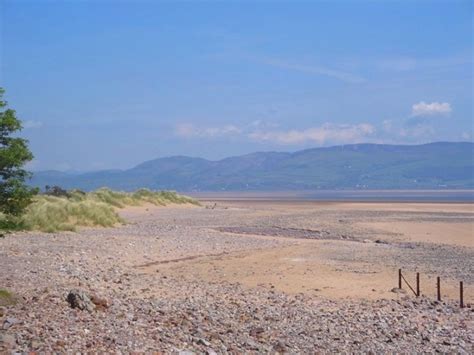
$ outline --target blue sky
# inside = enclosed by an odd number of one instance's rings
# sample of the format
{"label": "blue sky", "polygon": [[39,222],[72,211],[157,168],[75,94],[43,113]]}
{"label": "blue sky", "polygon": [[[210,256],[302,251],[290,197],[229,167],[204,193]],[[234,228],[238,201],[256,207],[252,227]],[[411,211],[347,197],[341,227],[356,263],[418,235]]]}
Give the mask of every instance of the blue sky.
{"label": "blue sky", "polygon": [[436,141],[464,141],[473,139],[473,6],[471,1],[317,1],[299,2],[251,1],[187,2],[131,1],[44,1],[0,0],[0,85],[6,89],[6,98],[25,123],[24,135],[29,138],[36,160],[29,166],[34,170],[54,169],[82,171],[115,168],[127,168],[146,160],[169,155],[189,155],[214,159],[257,151],[293,151],[312,147],[363,142],[412,144]]}

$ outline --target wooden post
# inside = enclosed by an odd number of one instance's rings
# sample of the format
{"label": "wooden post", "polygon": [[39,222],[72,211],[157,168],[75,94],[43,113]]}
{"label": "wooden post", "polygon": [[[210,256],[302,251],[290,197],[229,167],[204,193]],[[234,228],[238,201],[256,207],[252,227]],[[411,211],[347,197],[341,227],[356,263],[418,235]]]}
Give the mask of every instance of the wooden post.
{"label": "wooden post", "polygon": [[418,272],[416,275],[416,296],[419,297],[420,295],[420,275]]}
{"label": "wooden post", "polygon": [[441,301],[441,295],[440,282],[440,278],[438,275],[437,280],[437,300],[440,301]]}
{"label": "wooden post", "polygon": [[401,289],[402,287],[402,271],[403,270],[399,269],[399,275],[398,288]]}
{"label": "wooden post", "polygon": [[464,308],[463,292],[463,283],[461,280],[460,285],[460,308]]}

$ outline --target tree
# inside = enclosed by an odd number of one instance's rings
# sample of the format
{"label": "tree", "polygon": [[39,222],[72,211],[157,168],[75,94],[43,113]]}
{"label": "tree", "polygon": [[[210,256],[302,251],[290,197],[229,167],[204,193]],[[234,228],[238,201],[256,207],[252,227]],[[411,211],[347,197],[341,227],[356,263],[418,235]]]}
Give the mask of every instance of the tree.
{"label": "tree", "polygon": [[25,164],[33,159],[33,155],[29,149],[27,140],[16,136],[17,132],[21,131],[22,127],[21,121],[17,118],[14,110],[6,108],[8,103],[3,100],[4,89],[0,87],[0,213],[3,213],[7,218],[14,217],[21,215],[26,207],[31,203],[32,196],[36,193],[36,190],[29,187],[25,184],[26,179],[30,177],[30,173],[23,169]]}

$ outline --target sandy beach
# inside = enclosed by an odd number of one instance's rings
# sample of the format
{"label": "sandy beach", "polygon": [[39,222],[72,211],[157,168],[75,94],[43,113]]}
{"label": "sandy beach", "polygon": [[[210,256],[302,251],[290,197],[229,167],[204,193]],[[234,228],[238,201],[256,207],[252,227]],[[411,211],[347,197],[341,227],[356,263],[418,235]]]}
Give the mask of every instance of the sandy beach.
{"label": "sandy beach", "polygon": [[[16,294],[17,303],[0,307],[0,348],[6,351],[66,351],[70,350],[223,353],[259,352],[272,353],[304,353],[318,351],[450,351],[470,353],[473,345],[474,259],[474,209],[472,204],[434,203],[371,203],[204,200],[202,206],[138,207],[119,210],[129,224],[108,229],[84,229],[76,233],[19,233],[0,240],[0,286]],[[66,300],[72,290],[79,290],[93,298],[104,300],[105,307],[95,305],[93,311],[72,309]],[[397,290],[399,267],[414,286],[416,271],[421,275],[421,297],[416,298],[404,283],[402,290]],[[437,302],[435,281],[438,276],[442,279],[442,302]],[[459,281],[464,281],[464,309],[459,309]]]}

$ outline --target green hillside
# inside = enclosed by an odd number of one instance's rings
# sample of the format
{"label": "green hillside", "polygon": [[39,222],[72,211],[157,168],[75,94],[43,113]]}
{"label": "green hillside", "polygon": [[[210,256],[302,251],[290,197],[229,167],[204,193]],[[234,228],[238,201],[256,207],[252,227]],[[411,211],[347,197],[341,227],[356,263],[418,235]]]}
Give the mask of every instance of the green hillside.
{"label": "green hillside", "polygon": [[290,153],[263,152],[228,158],[218,161],[211,161],[199,158],[179,157],[161,158],[143,163],[131,169],[122,171],[115,170],[71,175],[58,172],[37,172],[31,182],[33,186],[58,185],[68,188],[78,188],[90,190],[106,186],[117,189],[132,190],[142,187],[154,189],[170,189],[182,191],[299,190],[316,189],[405,189],[474,188],[474,143],[433,143],[422,145],[392,145],[360,144],[311,149]]}

